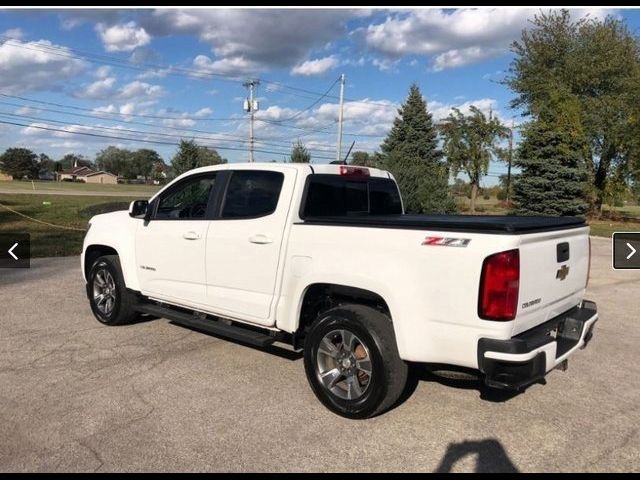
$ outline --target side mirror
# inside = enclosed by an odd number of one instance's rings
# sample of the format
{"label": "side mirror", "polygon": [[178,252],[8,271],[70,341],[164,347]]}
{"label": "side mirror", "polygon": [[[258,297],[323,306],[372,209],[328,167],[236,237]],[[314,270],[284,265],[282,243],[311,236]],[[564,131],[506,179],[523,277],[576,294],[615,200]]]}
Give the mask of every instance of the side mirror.
{"label": "side mirror", "polygon": [[147,213],[149,205],[149,202],[146,200],[135,200],[130,203],[129,210],[129,215],[134,218],[146,218]]}

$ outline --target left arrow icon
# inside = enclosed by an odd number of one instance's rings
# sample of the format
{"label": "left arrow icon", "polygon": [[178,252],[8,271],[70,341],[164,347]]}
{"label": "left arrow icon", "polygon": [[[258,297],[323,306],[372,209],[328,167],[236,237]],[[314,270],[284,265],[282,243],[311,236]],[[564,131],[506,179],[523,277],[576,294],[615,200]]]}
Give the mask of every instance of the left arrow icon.
{"label": "left arrow icon", "polygon": [[14,243],[12,247],[8,250],[8,253],[15,259],[13,260],[18,260],[18,258],[13,252],[13,251],[18,245],[17,241],[16,243]]}

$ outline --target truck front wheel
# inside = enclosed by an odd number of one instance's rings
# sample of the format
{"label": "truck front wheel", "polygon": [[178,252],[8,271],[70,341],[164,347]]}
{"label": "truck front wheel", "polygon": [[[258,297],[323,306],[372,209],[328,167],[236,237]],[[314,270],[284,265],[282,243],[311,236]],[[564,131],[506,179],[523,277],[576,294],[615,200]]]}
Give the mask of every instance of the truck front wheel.
{"label": "truck front wheel", "polygon": [[342,416],[355,419],[372,417],[387,410],[398,400],[404,389],[407,382],[408,366],[399,356],[392,324],[388,316],[372,308],[361,305],[342,305],[322,313],[312,325],[306,337],[304,345],[304,357],[306,374],[311,387],[318,399],[329,409]]}
{"label": "truck front wheel", "polygon": [[134,296],[127,291],[118,256],[114,255],[104,255],[95,261],[88,275],[88,286],[87,290],[92,311],[97,320],[106,325],[122,325],[134,322],[138,315],[134,308],[136,301]]}

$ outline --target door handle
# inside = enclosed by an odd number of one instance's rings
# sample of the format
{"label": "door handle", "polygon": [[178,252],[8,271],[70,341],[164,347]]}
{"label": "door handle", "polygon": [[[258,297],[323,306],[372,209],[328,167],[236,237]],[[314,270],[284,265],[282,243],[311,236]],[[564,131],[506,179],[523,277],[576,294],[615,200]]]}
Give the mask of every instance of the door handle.
{"label": "door handle", "polygon": [[197,240],[201,238],[200,234],[197,233],[192,231],[188,231],[190,232],[186,232],[183,234],[183,238],[189,240]]}
{"label": "door handle", "polygon": [[260,244],[269,244],[273,242],[273,240],[263,234],[257,234],[250,237],[249,236],[249,240],[251,243]]}

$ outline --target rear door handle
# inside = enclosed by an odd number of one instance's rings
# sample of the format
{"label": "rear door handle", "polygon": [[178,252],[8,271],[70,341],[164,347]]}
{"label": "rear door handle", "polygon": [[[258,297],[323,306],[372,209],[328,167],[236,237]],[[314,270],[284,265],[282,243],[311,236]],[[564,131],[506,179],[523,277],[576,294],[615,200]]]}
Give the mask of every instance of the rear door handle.
{"label": "rear door handle", "polygon": [[251,243],[260,244],[269,244],[273,242],[270,238],[263,234],[257,234],[250,237],[249,236],[249,240]]}
{"label": "rear door handle", "polygon": [[201,238],[201,236],[197,233],[193,231],[188,231],[190,232],[186,232],[183,234],[183,238],[189,240],[197,240]]}

